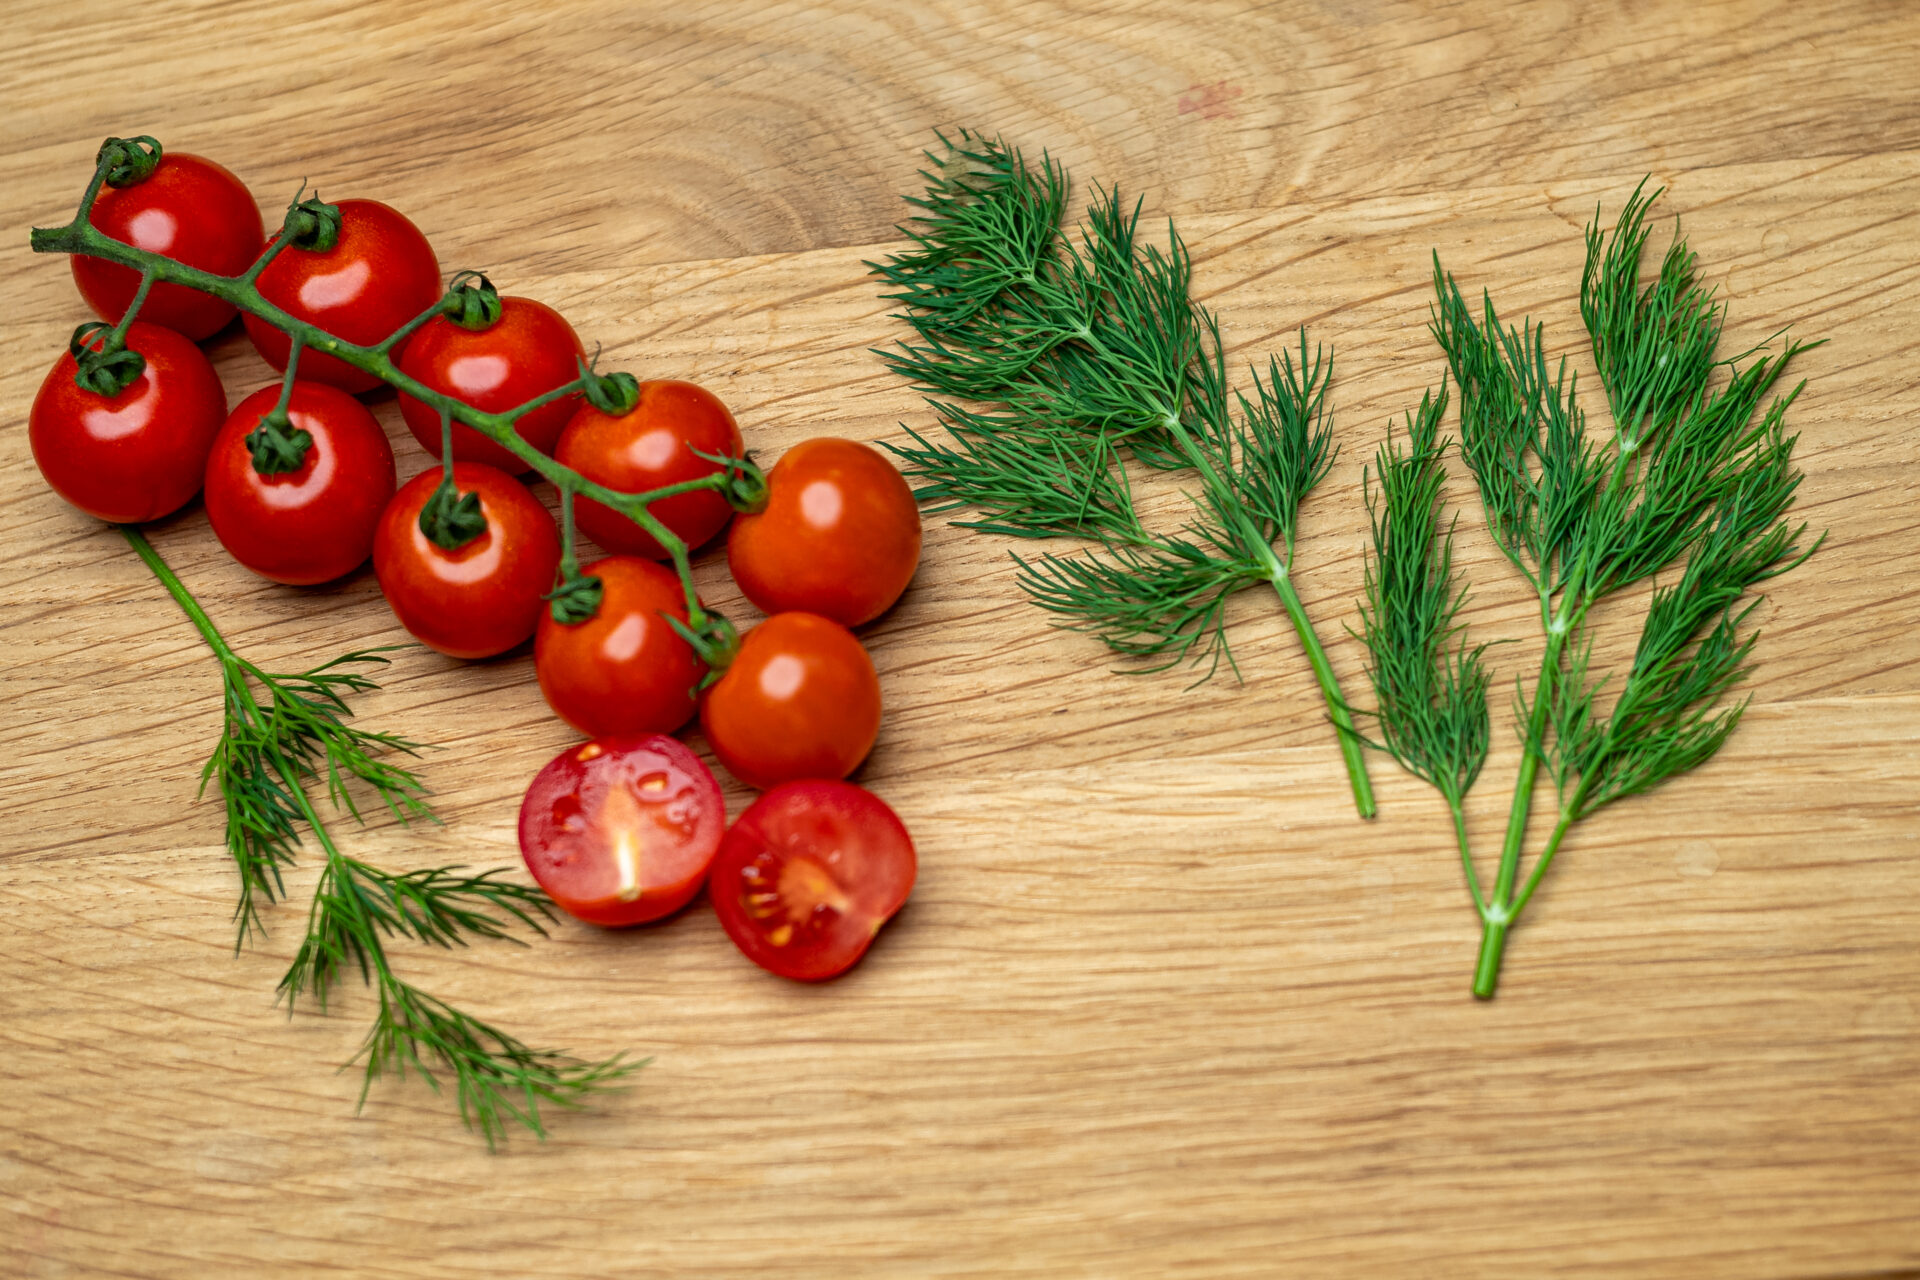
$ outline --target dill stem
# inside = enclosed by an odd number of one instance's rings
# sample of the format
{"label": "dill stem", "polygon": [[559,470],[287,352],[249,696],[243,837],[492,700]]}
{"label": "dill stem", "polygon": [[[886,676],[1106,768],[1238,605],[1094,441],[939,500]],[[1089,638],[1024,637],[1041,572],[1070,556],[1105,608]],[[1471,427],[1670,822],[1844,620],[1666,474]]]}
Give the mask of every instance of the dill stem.
{"label": "dill stem", "polygon": [[1471,853],[1460,795],[1449,793],[1446,797],[1467,882],[1477,912],[1484,915],[1485,907]]}
{"label": "dill stem", "polygon": [[1276,560],[1268,578],[1291,622],[1321,690],[1329,718],[1335,726],[1357,812],[1362,819],[1374,818],[1377,808],[1363,753],[1363,746],[1324,649],[1298,595],[1287,575]]}
{"label": "dill stem", "polygon": [[[1550,624],[1518,774],[1498,873],[1491,899],[1482,906],[1483,940],[1473,984],[1473,994],[1482,999],[1492,998],[1497,983],[1507,932],[1520,910],[1513,897],[1530,809],[1533,789],[1541,759],[1540,744],[1545,731],[1553,685],[1570,626]],[[1551,847],[1555,848],[1566,826],[1563,822]]]}
{"label": "dill stem", "polygon": [[155,575],[185,613],[223,665],[244,666],[244,662],[225,641],[210,618],[142,532],[132,525],[121,524],[116,526],[136,553]]}

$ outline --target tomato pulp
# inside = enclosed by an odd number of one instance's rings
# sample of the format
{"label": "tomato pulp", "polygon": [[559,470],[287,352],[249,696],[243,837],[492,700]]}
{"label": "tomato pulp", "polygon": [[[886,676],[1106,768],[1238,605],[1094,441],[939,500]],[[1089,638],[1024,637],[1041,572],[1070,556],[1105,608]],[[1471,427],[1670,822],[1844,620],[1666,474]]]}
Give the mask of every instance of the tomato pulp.
{"label": "tomato pulp", "polygon": [[[142,250],[164,255],[192,267],[226,277],[242,274],[260,254],[264,241],[263,222],[252,195],[234,174],[213,161],[185,153],[165,153],[148,177],[124,188],[102,186],[88,220],[106,235]],[[209,337],[234,317],[234,305],[179,284],[155,283],[144,303],[137,319],[171,328],[196,341]],[[127,266],[77,254],[70,261],[76,283],[87,304],[104,320],[118,323],[139,288],[140,272]]]}
{"label": "tomato pulp", "polygon": [[735,777],[758,789],[792,779],[846,777],[865,759],[877,736],[882,710],[880,689],[874,666],[859,640],[838,623],[811,613],[777,613],[746,634],[728,671],[702,696],[701,723],[718,758]]}
{"label": "tomato pulp", "polygon": [[482,463],[455,463],[454,485],[461,494],[476,493],[487,530],[458,548],[446,549],[433,542],[420,527],[420,513],[441,483],[442,469],[435,467],[415,477],[394,496],[379,520],[373,550],[376,576],[397,618],[413,637],[444,654],[465,659],[485,658],[507,651],[531,636],[546,607],[542,595],[552,587],[561,552],[559,533],[548,510],[514,477]]}
{"label": "tomato pulp", "polygon": [[652,561],[630,556],[612,556],[582,568],[582,574],[600,579],[603,594],[596,616],[579,624],[562,624],[543,610],[536,635],[535,664],[539,684],[553,711],[590,738],[670,733],[688,721],[695,711],[693,689],[705,672],[691,646],[668,623],[669,616],[686,624],[689,615],[682,583],[674,571]]}
{"label": "tomato pulp", "polygon": [[287,412],[293,429],[309,432],[312,441],[297,470],[265,475],[256,469],[246,438],[280,399],[280,386],[264,387],[243,399],[219,430],[206,466],[206,508],[216,536],[238,562],[262,576],[289,585],[314,585],[340,577],[364,563],[373,548],[376,526],[395,489],[395,463],[387,437],[367,408],[345,392],[326,384],[295,381]]}
{"label": "tomato pulp", "polygon": [[[376,345],[442,297],[438,263],[430,244],[408,218],[378,201],[350,199],[338,202],[342,222],[336,244],[322,252],[288,246],[259,275],[256,286],[265,298],[294,316],[354,345]],[[299,375],[357,393],[382,385],[379,379],[322,352],[307,348],[301,354]],[[259,353],[277,370],[285,370],[290,348],[289,336],[251,314],[243,317],[246,330]]]}
{"label": "tomato pulp", "polygon": [[709,877],[709,892],[722,925],[736,946],[758,965],[781,976],[802,981],[820,981],[843,973],[862,957],[883,924],[906,903],[918,866],[910,835],[891,808],[861,787],[840,781],[816,780],[786,783],[769,791],[741,814],[724,838]]}
{"label": "tomato pulp", "polygon": [[[578,374],[577,362],[584,357],[584,347],[570,324],[554,309],[529,298],[502,296],[500,318],[485,330],[470,330],[441,315],[410,336],[398,363],[402,372],[485,413],[508,411],[572,381]],[[582,402],[575,394],[533,410],[515,421],[517,434],[542,452],[551,455],[561,432]],[[455,459],[484,463],[513,475],[529,470],[527,464],[500,445],[457,421],[452,428]],[[407,426],[423,449],[438,459],[442,445],[439,411],[402,392],[398,400]]]}
{"label": "tomato pulp", "polygon": [[781,457],[768,474],[768,502],[763,512],[742,515],[734,524],[728,540],[729,569],[749,600],[768,614],[796,610],[817,613],[851,628],[879,616],[901,596],[916,570],[922,543],[917,503],[905,479],[878,451],[856,441],[819,437],[798,444]]}
{"label": "tomato pulp", "polygon": [[639,738],[595,740],[562,752],[536,775],[522,802],[518,827],[521,852],[534,879],[563,910],[588,923],[617,928],[658,919],[679,910],[699,892],[726,828],[724,804],[719,784],[697,756],[674,738],[656,735]]}
{"label": "tomato pulp", "polygon": [[[696,449],[712,455],[740,456],[744,445],[736,422],[718,397],[691,382],[666,380],[640,383],[638,401],[629,413],[616,417],[584,404],[567,425],[556,447],[555,458],[589,479],[620,492],[642,492],[714,474],[722,468],[696,455]],[[649,512],[691,548],[705,543],[723,528],[733,513],[729,502],[716,491],[695,491],[666,498],[652,504]],[[575,503],[578,526],[606,550],[661,559],[667,554],[657,541],[616,510],[584,497]]]}
{"label": "tomato pulp", "polygon": [[[101,396],[76,385],[77,362],[71,354],[61,356],[43,382],[29,413],[29,440],[36,463],[50,486],[67,502],[100,519],[123,524],[154,520],[180,509],[199,491],[205,476],[209,452],[225,416],[225,392],[211,363],[198,347],[175,331],[136,319],[126,334],[126,346],[146,360],[142,374],[115,396]],[[98,351],[105,335],[95,334],[89,344]]]}

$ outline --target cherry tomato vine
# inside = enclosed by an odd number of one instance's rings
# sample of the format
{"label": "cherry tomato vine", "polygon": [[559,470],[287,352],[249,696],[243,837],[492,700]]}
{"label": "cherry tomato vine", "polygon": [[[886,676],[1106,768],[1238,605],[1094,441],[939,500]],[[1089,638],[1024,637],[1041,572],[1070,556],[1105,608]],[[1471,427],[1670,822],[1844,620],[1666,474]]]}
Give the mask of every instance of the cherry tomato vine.
{"label": "cherry tomato vine", "polygon": [[597,612],[601,591],[599,580],[581,573],[575,547],[574,501],[582,496],[621,514],[652,539],[671,561],[685,595],[687,620],[673,623],[709,670],[724,670],[739,642],[730,622],[701,605],[692,582],[689,544],[650,511],[654,504],[685,494],[712,491],[738,511],[753,512],[766,505],[767,477],[747,456],[713,455],[719,470],[643,492],[621,491],[596,482],[540,451],[515,429],[519,419],[573,395],[616,418],[634,410],[641,384],[628,372],[602,373],[581,359],[575,379],[505,411],[483,411],[414,378],[401,367],[395,352],[413,333],[440,316],[471,324],[500,314],[501,302],[492,282],[478,272],[458,272],[444,296],[375,343],[355,344],[299,318],[269,299],[258,286],[261,275],[287,249],[324,251],[335,245],[341,229],[341,209],[303,191],[289,206],[279,233],[245,272],[223,276],[112,238],[89,220],[104,187],[129,187],[151,176],[164,154],[157,139],[107,138],[73,220],[61,227],[32,229],[31,249],[103,260],[138,271],[141,281],[123,317],[112,327],[97,321],[79,327],[72,344],[78,386],[101,395],[115,395],[138,379],[146,362],[126,344],[127,332],[155,286],[176,285],[211,296],[287,335],[289,348],[280,399],[247,440],[261,474],[297,470],[312,440],[292,425],[287,411],[303,354],[323,355],[386,383],[440,416],[442,485],[420,514],[421,529],[437,544],[451,551],[478,536],[486,528],[476,498],[458,491],[453,465],[453,430],[456,423],[480,434],[555,485],[560,492],[563,546],[559,580],[549,598],[554,620],[566,624],[585,622]]}

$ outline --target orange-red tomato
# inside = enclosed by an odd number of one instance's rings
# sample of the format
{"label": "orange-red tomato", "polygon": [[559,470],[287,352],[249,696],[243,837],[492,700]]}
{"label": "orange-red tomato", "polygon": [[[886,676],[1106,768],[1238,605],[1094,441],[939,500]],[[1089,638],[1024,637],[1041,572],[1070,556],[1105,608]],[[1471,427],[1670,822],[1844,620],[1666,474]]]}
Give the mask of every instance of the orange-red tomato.
{"label": "orange-red tomato", "polygon": [[706,766],[682,743],[659,734],[641,738],[595,740],[563,751],[536,775],[520,808],[518,831],[523,858],[538,884],[564,911],[588,923],[617,928],[654,920],[676,912],[694,897],[705,880],[726,826],[722,791]]}
{"label": "orange-red tomato", "polygon": [[[563,432],[554,453],[557,460],[591,480],[621,492],[641,492],[710,475],[722,469],[692,452],[696,449],[714,455],[740,456],[743,447],[740,432],[731,414],[716,396],[693,383],[667,380],[640,383],[637,405],[624,416],[609,416],[589,404],[581,406]],[[725,526],[733,511],[724,497],[714,491],[696,491],[660,500],[652,505],[649,512],[691,548],[710,540]],[[606,550],[658,559],[667,556],[656,540],[624,516],[602,504],[583,497],[575,503],[578,526]]]}
{"label": "orange-red tomato", "polygon": [[261,388],[240,402],[216,435],[205,471],[206,511],[216,536],[237,561],[265,578],[291,585],[312,585],[336,579],[363,564],[373,548],[376,527],[395,489],[395,465],[388,438],[367,408],[345,392],[323,383],[296,381],[287,408],[292,428],[309,433],[312,441],[296,471],[264,475],[257,470],[246,439],[282,395],[278,385]]}
{"label": "orange-red tomato", "polygon": [[[327,251],[312,251],[291,246],[279,253],[257,278],[260,294],[292,315],[352,344],[373,346],[441,298],[439,267],[433,250],[419,230],[399,212],[378,201],[349,199],[337,202],[342,221],[337,242]],[[302,351],[299,375],[359,393],[381,385],[378,378],[310,347]],[[262,357],[276,369],[284,371],[291,347],[288,335],[250,313],[242,318],[247,332]]]}
{"label": "orange-red tomato", "polygon": [[709,893],[723,927],[736,946],[758,965],[778,975],[799,981],[820,981],[842,973],[862,958],[882,925],[904,905],[916,878],[917,860],[911,838],[897,816],[882,800],[852,784],[831,779],[785,783],[767,792],[741,814],[723,840],[709,877]]}
{"label": "orange-red tomato", "polygon": [[[208,453],[226,415],[224,390],[212,365],[198,347],[173,330],[135,320],[126,334],[126,347],[141,354],[146,364],[140,376],[115,396],[101,396],[76,385],[77,364],[72,354],[62,354],[43,382],[29,414],[29,439],[34,458],[47,482],[66,501],[101,520],[129,523],[158,519],[184,506],[199,490],[206,475]],[[95,334],[89,344],[98,351],[105,335]]]}
{"label": "orange-red tomato", "polygon": [[502,653],[529,638],[546,609],[543,594],[552,587],[561,552],[559,533],[548,510],[514,477],[484,464],[455,462],[454,481],[460,493],[477,493],[488,529],[472,540],[450,551],[433,542],[420,527],[419,514],[440,484],[442,469],[437,466],[415,477],[394,496],[380,519],[373,552],[376,575],[397,618],[416,639],[449,656],[476,660]]}
{"label": "orange-red tomato", "polygon": [[[502,295],[500,319],[484,330],[470,330],[441,315],[430,321],[408,339],[398,363],[402,372],[483,412],[506,412],[575,379],[584,348],[572,327],[557,311],[533,299]],[[521,416],[514,425],[519,436],[550,456],[561,432],[580,404],[578,395],[563,398]],[[452,429],[455,460],[481,462],[515,475],[528,470],[527,464],[503,447],[457,421]],[[442,444],[439,412],[404,392],[398,398],[406,425],[424,450],[438,459]]]}
{"label": "orange-red tomato", "polygon": [[812,613],[778,613],[747,633],[729,670],[704,695],[701,706],[703,728],[719,760],[740,780],[759,789],[795,778],[844,778],[864,760],[876,739],[881,717],[880,689],[873,663],[856,637],[837,623]]}
{"label": "orange-red tomato", "polygon": [[729,535],[728,557],[733,576],[749,600],[768,613],[799,610],[820,614],[851,628],[879,616],[899,598],[915,572],[922,544],[917,502],[903,476],[877,451],[856,441],[819,437],[798,444],[781,457],[769,473],[768,504],[762,512],[740,516]]}
{"label": "orange-red tomato", "polygon": [[687,622],[686,598],[678,575],[658,563],[632,556],[612,556],[583,568],[582,573],[602,581],[602,597],[596,616],[581,624],[562,624],[543,610],[536,635],[535,664],[539,685],[555,713],[589,737],[608,738],[672,732],[691,718],[695,710],[693,690],[705,671],[690,645],[669,625],[668,616]]}
{"label": "orange-red tomato", "polygon": [[[89,221],[110,237],[218,275],[231,276],[243,273],[260,254],[264,239],[263,221],[251,194],[235,175],[215,162],[187,153],[167,152],[146,178],[123,188],[103,186],[90,212]],[[138,320],[169,327],[196,341],[209,337],[235,316],[233,305],[180,284],[155,283],[143,305]],[[90,307],[106,321],[118,322],[137,291],[141,274],[131,267],[77,254],[70,261],[76,284]]]}

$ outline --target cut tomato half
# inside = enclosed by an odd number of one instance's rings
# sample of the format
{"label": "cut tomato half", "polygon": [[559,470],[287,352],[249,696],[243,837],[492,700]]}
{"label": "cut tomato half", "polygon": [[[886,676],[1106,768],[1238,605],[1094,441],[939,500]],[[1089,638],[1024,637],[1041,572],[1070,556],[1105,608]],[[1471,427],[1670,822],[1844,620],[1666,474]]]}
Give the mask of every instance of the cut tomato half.
{"label": "cut tomato half", "polygon": [[722,925],[737,947],[758,965],[781,976],[800,981],[821,981],[846,971],[862,957],[881,927],[906,902],[917,874],[916,854],[906,827],[886,804],[859,786],[836,780],[807,780],[776,785],[743,812],[726,835],[709,877],[709,892]]}
{"label": "cut tomato half", "polygon": [[712,774],[695,754],[675,739],[653,735],[639,738],[596,740],[568,749],[540,770],[527,791],[519,815],[519,839],[524,860],[540,887],[567,913],[597,926],[620,927],[658,919],[679,910],[699,892],[726,828],[723,796]]}

